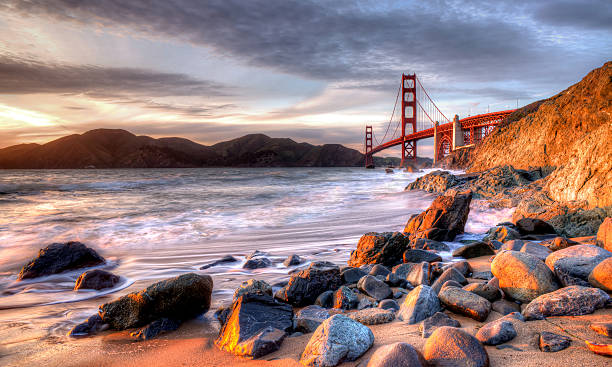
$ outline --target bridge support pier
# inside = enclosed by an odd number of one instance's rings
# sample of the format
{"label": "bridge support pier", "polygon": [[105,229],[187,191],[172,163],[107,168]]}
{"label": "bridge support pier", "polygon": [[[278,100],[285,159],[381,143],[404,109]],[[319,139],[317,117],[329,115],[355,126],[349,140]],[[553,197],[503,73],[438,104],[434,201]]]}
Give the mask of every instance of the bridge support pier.
{"label": "bridge support pier", "polygon": [[459,121],[459,116],[455,115],[453,122],[452,131],[452,149],[453,151],[459,147],[465,145],[464,142],[464,136],[462,127],[460,122]]}
{"label": "bridge support pier", "polygon": [[439,139],[438,130],[438,128],[439,124],[437,120],[434,125],[434,155],[433,162],[434,166],[437,164],[438,160]]}

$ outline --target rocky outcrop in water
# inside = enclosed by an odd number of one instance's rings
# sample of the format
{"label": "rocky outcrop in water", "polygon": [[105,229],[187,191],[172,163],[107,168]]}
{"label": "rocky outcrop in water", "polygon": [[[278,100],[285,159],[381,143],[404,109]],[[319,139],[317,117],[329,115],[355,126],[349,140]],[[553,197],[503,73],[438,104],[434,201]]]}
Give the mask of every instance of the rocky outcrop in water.
{"label": "rocky outcrop in water", "polygon": [[280,300],[296,306],[302,306],[314,303],[318,296],[322,293],[329,290],[333,291],[337,289],[341,286],[341,282],[340,272],[338,266],[328,262],[312,262],[308,268],[292,274],[288,284],[276,293],[275,297]]}
{"label": "rocky outcrop in water", "polygon": [[79,277],[75,283],[74,290],[89,289],[100,290],[106,288],[112,288],[119,282],[120,278],[112,273],[99,269],[95,269],[83,273]]}
{"label": "rocky outcrop in water", "polygon": [[400,232],[389,232],[379,233],[371,232],[363,235],[360,239],[357,245],[357,249],[351,253],[350,259],[348,263],[349,266],[358,267],[365,264],[382,264],[388,266],[396,265],[402,261],[402,255],[409,245],[409,238]]}
{"label": "rocky outcrop in water", "polygon": [[22,268],[18,276],[18,280],[33,278],[54,274],[85,267],[98,265],[104,263],[105,259],[92,249],[79,242],[69,242],[65,243],[54,243],[40,250],[37,257],[32,260]]}

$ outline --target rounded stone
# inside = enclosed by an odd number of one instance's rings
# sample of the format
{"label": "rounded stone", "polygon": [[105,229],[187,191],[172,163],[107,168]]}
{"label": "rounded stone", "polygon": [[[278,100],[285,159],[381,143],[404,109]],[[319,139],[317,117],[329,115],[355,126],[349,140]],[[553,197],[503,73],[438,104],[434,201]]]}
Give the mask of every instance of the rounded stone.
{"label": "rounded stone", "polygon": [[497,320],[486,324],[480,328],[475,337],[484,344],[489,345],[496,345],[504,343],[511,340],[516,337],[517,334],[512,322],[505,320]]}
{"label": "rounded stone", "polygon": [[98,269],[87,271],[80,275],[75,283],[74,290],[87,289],[102,290],[100,289],[110,288],[114,287],[120,280],[119,276],[117,276],[109,272]]}
{"label": "rounded stone", "polygon": [[607,258],[600,263],[593,269],[588,278],[589,283],[593,286],[601,289],[607,292],[612,292],[612,258]]}
{"label": "rounded stone", "polygon": [[489,358],[487,352],[481,344],[475,337],[460,329],[452,327],[445,326],[436,329],[428,339],[424,347],[423,355],[425,359],[431,366],[478,367],[489,367]]}
{"label": "rounded stone", "polygon": [[421,285],[412,290],[406,297],[402,305],[401,306],[397,316],[401,320],[411,324],[415,324],[431,316],[441,310],[439,299],[431,287],[425,285]]}
{"label": "rounded stone", "polygon": [[383,346],[377,349],[372,355],[366,367],[422,367],[423,365],[421,362],[422,357],[416,349],[409,344],[400,342],[399,342]]}

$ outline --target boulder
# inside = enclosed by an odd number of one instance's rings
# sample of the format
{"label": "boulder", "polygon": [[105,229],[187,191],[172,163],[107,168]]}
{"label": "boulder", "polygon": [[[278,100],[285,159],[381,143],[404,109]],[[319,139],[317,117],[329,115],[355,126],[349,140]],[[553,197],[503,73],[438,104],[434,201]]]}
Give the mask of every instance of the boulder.
{"label": "boulder", "polygon": [[422,357],[418,351],[408,343],[398,342],[392,344],[381,346],[373,353],[366,367],[423,367],[422,361]]}
{"label": "boulder", "polygon": [[546,258],[546,264],[553,272],[556,266],[565,273],[577,278],[588,280],[588,276],[597,265],[606,258],[612,257],[612,253],[600,247],[592,245],[575,245],[565,249],[559,250],[552,253]]}
{"label": "boulder", "polygon": [[256,358],[276,350],[285,333],[291,330],[293,326],[293,308],[287,304],[276,302],[273,297],[266,294],[256,293],[246,293],[235,300],[232,305],[232,309],[215,342],[219,349],[227,351],[239,356]]}
{"label": "boulder", "polygon": [[396,287],[400,286],[404,287],[407,280],[399,278],[396,274],[392,273],[389,273],[385,278],[385,284],[386,282],[389,286]]}
{"label": "boulder", "polygon": [[292,274],[288,284],[277,292],[275,296],[284,302],[297,306],[313,304],[319,295],[328,290],[335,290],[340,287],[341,283],[340,272],[338,267],[331,263],[322,261],[311,263],[308,268]]}
{"label": "boulder", "polygon": [[444,326],[457,327],[457,328],[461,327],[459,321],[453,319],[444,313],[440,312],[436,312],[435,314],[428,318],[422,321],[419,325],[419,330],[422,334],[422,338],[427,338],[438,328]]}
{"label": "boulder", "polygon": [[96,269],[87,271],[80,275],[75,283],[74,290],[87,289],[102,290],[100,289],[110,288],[114,287],[120,280],[119,276],[117,276],[107,271]]}
{"label": "boulder", "polygon": [[520,239],[520,233],[516,230],[508,226],[503,225],[499,225],[490,229],[487,234],[483,239],[483,241],[492,241],[494,240],[502,242],[506,242],[510,240]]}
{"label": "boulder", "polygon": [[294,254],[289,256],[283,262],[283,263],[286,267],[298,265],[304,261],[297,255]]}
{"label": "boulder", "polygon": [[226,255],[220,259],[204,265],[200,267],[200,270],[204,270],[221,264],[237,262],[238,260],[232,256],[230,255]]}
{"label": "boulder", "polygon": [[532,320],[543,319],[550,316],[578,316],[593,313],[596,309],[604,307],[610,300],[610,296],[600,289],[580,286],[571,286],[562,288],[558,290],[538,297],[529,303],[522,313],[527,320]]}
{"label": "boulder", "polygon": [[607,216],[599,227],[597,234],[597,241],[601,242],[602,247],[608,251],[612,252],[612,218]]}
{"label": "boulder", "polygon": [[250,279],[249,280],[242,282],[238,288],[234,291],[233,298],[234,300],[244,294],[249,293],[260,293],[267,294],[272,296],[272,287],[266,282],[262,280]]}
{"label": "boulder", "polygon": [[452,252],[452,257],[462,257],[468,259],[483,256],[489,256],[495,254],[495,250],[489,243],[478,241],[463,246],[458,248]]}
{"label": "boulder", "polygon": [[329,308],[333,307],[333,302],[334,292],[332,291],[325,291],[318,296],[315,301],[315,305],[317,305],[325,308]]}
{"label": "boulder", "polygon": [[[454,287],[461,288],[464,286],[456,281],[452,280],[449,280],[445,282],[440,289],[443,289],[447,287]],[[438,291],[437,293],[439,293]]]}
{"label": "boulder", "polygon": [[557,278],[561,287],[565,287],[575,285],[590,287],[591,286],[588,281],[582,279],[578,277],[567,266],[563,266],[561,263],[554,265],[554,271],[553,271]]}
{"label": "boulder", "polygon": [[357,308],[359,310],[365,309],[368,308],[376,307],[376,305],[377,301],[374,300],[369,298],[368,296],[363,296],[359,301]]}
{"label": "boulder", "polygon": [[333,306],[334,308],[347,310],[357,308],[359,301],[357,295],[352,289],[342,285],[339,289],[334,292],[333,299]]}
{"label": "boulder", "polygon": [[482,297],[486,299],[490,302],[494,302],[502,297],[501,291],[496,287],[487,284],[477,283],[470,283],[463,287],[464,290],[471,292]]}
{"label": "boulder", "polygon": [[73,337],[78,337],[85,336],[97,333],[99,331],[101,331],[108,327],[108,324],[105,324],[99,314],[91,315],[87,320],[82,323],[78,324],[72,328],[68,334],[68,336]]}
{"label": "boulder", "polygon": [[354,361],[366,352],[373,344],[374,340],[374,336],[371,330],[366,326],[343,315],[337,314],[324,321],[315,331],[305,348],[300,358],[300,363],[306,366],[324,367],[331,366],[335,366],[344,361]]}
{"label": "boulder", "polygon": [[[438,251],[448,251],[451,249],[447,245],[442,242],[437,241],[432,239],[424,238],[419,238],[410,242],[410,248],[415,250]],[[406,262],[408,261],[403,261]]]}
{"label": "boulder", "polygon": [[514,312],[520,312],[521,310],[519,305],[514,302],[513,302],[506,300],[503,299],[492,302],[492,310],[497,312],[501,314],[503,316],[510,314]]}
{"label": "boulder", "polygon": [[395,312],[392,310],[387,310],[379,308],[367,308],[358,311],[347,313],[346,316],[362,324],[367,325],[373,325],[387,323],[392,322],[395,318]]}
{"label": "boulder", "polygon": [[40,250],[37,257],[33,259],[22,268],[18,276],[18,280],[28,279],[48,275],[55,274],[67,271],[101,264],[105,262],[105,259],[92,249],[79,242],[68,242],[66,243],[54,243]]}
{"label": "boulder", "polygon": [[440,277],[436,280],[432,286],[432,288],[437,295],[442,288],[445,283],[450,280],[455,281],[460,284],[466,284],[467,282],[466,278],[457,270],[452,267],[445,270]]}
{"label": "boulder", "polygon": [[352,252],[349,260],[348,265],[356,267],[366,264],[381,264],[387,266],[393,266],[401,262],[403,252],[408,248],[409,242],[409,238],[400,232],[389,232],[379,233],[371,232],[363,235],[360,239],[357,245],[357,249]]}
{"label": "boulder", "polygon": [[453,312],[469,317],[478,321],[482,321],[486,320],[491,309],[491,303],[485,299],[471,292],[466,291],[460,288],[452,287],[446,287],[440,291],[438,296],[440,301],[445,307]]}
{"label": "boulder", "polygon": [[468,261],[464,260],[460,260],[462,261],[453,262],[450,266],[451,267],[458,271],[465,277],[472,273],[472,269]]}
{"label": "boulder", "polygon": [[390,299],[386,299],[379,302],[378,308],[396,311],[400,309],[400,307],[397,301]]}
{"label": "boulder", "polygon": [[357,285],[358,289],[365,294],[379,301],[383,299],[388,298],[392,296],[392,292],[390,288],[387,284],[373,276],[367,275],[360,279]]}
{"label": "boulder", "polygon": [[161,319],[154,321],[145,327],[141,329],[130,334],[133,338],[141,340],[148,340],[154,338],[159,335],[166,332],[173,331],[179,328],[181,322],[171,319],[165,318],[161,318]]}
{"label": "boulder", "polygon": [[552,251],[546,247],[536,243],[530,242],[525,242],[519,251],[531,254],[537,257],[543,261],[552,253]]}
{"label": "boulder", "polygon": [[382,265],[378,264],[377,264],[375,265],[374,265],[368,274],[377,277],[375,276],[381,275],[385,277],[391,272],[388,268]]}
{"label": "boulder", "polygon": [[423,355],[425,359],[431,366],[480,367],[489,367],[489,358],[487,352],[481,344],[475,337],[460,329],[452,327],[444,326],[435,330],[432,335],[428,338],[424,347]]}
{"label": "boulder", "polygon": [[570,346],[571,342],[570,338],[565,336],[549,332],[540,332],[539,343],[539,347],[541,351],[546,352],[556,352],[565,349]]}
{"label": "boulder", "polygon": [[408,281],[412,286],[425,285],[429,285],[432,276],[431,271],[431,265],[427,262],[423,262],[419,263],[407,263],[399,265],[393,268],[393,273],[397,275],[400,279],[404,279]]}
{"label": "boulder", "polygon": [[522,302],[529,302],[541,295],[558,290],[558,285],[553,274],[547,266],[539,259],[536,256],[526,253],[514,251],[502,251],[496,255],[491,265],[491,270],[493,274],[499,281],[499,286],[503,292],[513,298]]}
{"label": "boulder", "polygon": [[485,271],[481,272],[474,272],[470,277],[473,279],[477,279],[489,281],[493,278],[493,276],[492,272],[488,271]]}
{"label": "boulder", "polygon": [[410,219],[403,232],[411,233],[415,233],[436,228],[445,231],[445,235],[443,240],[452,241],[459,234],[463,233],[469,212],[469,208],[472,198],[472,194],[470,191],[460,192],[453,190],[448,190],[444,195],[436,198],[432,203],[429,208],[420,214]]}
{"label": "boulder", "polygon": [[605,336],[612,337],[612,322],[596,322],[590,324],[590,328],[597,333]]}
{"label": "boulder", "polygon": [[517,333],[512,322],[505,320],[497,320],[486,324],[477,331],[476,337],[479,341],[486,345],[495,345],[502,344],[511,340],[516,337]]}
{"label": "boulder", "polygon": [[424,285],[420,285],[415,288],[408,294],[403,302],[397,315],[397,318],[409,324],[415,324],[431,316],[441,310],[440,302],[436,294],[431,287]]}
{"label": "boulder", "polygon": [[403,254],[403,263],[412,263],[429,262],[429,263],[433,262],[442,261],[441,257],[435,253],[427,250],[417,249],[407,249]]}
{"label": "boulder", "polygon": [[553,226],[547,222],[543,220],[536,218],[523,218],[518,220],[515,224],[517,229],[521,235],[525,235],[534,234],[538,235],[541,234],[555,234],[557,233]]}
{"label": "boulder", "polygon": [[213,315],[217,320],[222,327],[224,323],[225,323],[230,312],[232,308],[230,303],[230,305],[229,306],[225,305],[226,306],[221,306],[215,311]]}
{"label": "boulder", "polygon": [[244,269],[254,269],[265,268],[271,266],[272,264],[271,260],[266,257],[260,256],[256,257],[254,257],[247,260],[243,266]]}
{"label": "boulder", "polygon": [[99,314],[103,322],[108,324],[113,328],[119,330],[143,326],[158,319],[165,318],[181,321],[193,318],[206,312],[210,306],[213,283],[211,276],[189,273],[155,283],[140,292],[133,292],[99,307]]}
{"label": "boulder", "polygon": [[601,289],[607,292],[612,292],[612,258],[607,258],[601,262],[593,269],[589,275],[588,279],[589,283],[593,286]]}
{"label": "boulder", "polygon": [[363,276],[367,275],[367,272],[363,271],[362,269],[358,268],[349,267],[349,268],[342,271],[341,274],[342,282],[345,284],[356,284]]}
{"label": "boulder", "polygon": [[428,192],[432,192],[441,193],[461,183],[461,181],[454,175],[447,171],[436,170],[416,179],[416,180],[405,187],[405,191],[414,190],[422,190]]}
{"label": "boulder", "polygon": [[548,248],[552,251],[556,251],[564,249],[574,245],[580,244],[579,243],[567,238],[563,237],[555,237],[555,238],[543,241],[540,244]]}
{"label": "boulder", "polygon": [[305,333],[309,333],[315,331],[318,326],[331,316],[328,310],[322,307],[315,305],[311,305],[303,308],[296,313],[294,318],[296,326],[296,330]]}
{"label": "boulder", "polygon": [[517,240],[513,240],[507,241],[500,247],[500,250],[516,251],[520,251],[526,241],[518,239]]}

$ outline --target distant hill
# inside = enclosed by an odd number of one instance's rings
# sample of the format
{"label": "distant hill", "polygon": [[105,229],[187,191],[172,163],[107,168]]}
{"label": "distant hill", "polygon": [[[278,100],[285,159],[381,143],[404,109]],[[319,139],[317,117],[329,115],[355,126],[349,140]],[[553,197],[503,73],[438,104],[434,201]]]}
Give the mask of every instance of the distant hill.
{"label": "distant hill", "polygon": [[[95,129],[82,134],[76,134],[63,137],[45,144],[21,144],[0,149],[0,168],[34,168],[38,169],[67,168],[153,168],[226,166],[249,167],[326,167],[359,166],[364,165],[364,157],[359,151],[336,144],[314,145],[306,143],[299,143],[287,138],[272,138],[262,134],[252,134],[210,146],[205,146],[183,138],[163,138],[157,139],[146,136],[137,136],[125,130],[117,129]],[[382,165],[382,162],[393,162],[393,158],[375,158],[375,163]]]}

